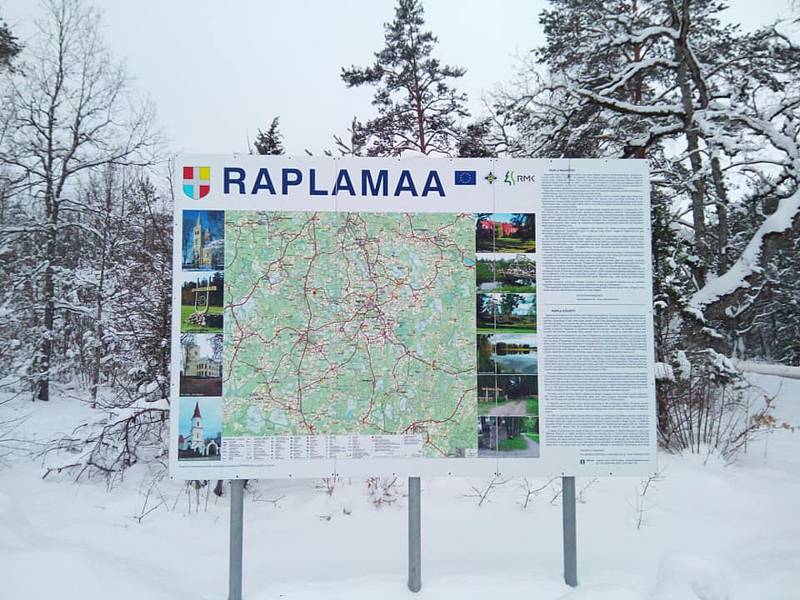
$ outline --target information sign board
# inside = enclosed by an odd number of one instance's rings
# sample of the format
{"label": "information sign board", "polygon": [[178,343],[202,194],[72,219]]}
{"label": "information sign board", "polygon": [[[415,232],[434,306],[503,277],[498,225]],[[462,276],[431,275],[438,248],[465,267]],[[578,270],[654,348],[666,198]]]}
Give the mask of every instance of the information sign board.
{"label": "information sign board", "polygon": [[656,450],[648,170],[645,160],[393,159],[189,155],[178,157],[176,167],[170,471],[177,478],[319,477],[337,475],[641,474],[655,471]]}

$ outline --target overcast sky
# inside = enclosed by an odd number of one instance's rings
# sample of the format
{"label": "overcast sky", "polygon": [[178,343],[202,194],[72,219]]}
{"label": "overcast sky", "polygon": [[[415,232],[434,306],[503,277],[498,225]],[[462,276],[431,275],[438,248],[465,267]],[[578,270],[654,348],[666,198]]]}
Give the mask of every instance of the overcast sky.
{"label": "overcast sky", "polygon": [[[314,152],[333,147],[332,133],[343,134],[355,114],[364,120],[373,114],[370,103],[372,88],[347,89],[339,77],[341,66],[366,66],[383,44],[383,23],[392,19],[395,0],[237,0],[96,0],[92,3],[104,12],[105,40],[116,57],[124,60],[138,90],[150,96],[157,107],[159,122],[174,152],[243,153],[259,127],[265,130],[274,116],[279,116],[287,153],[300,154],[306,147]],[[426,0],[426,24],[439,38],[436,54],[443,62],[464,67],[468,70],[457,86],[469,94],[472,114],[481,113],[481,95],[512,76],[519,57],[544,41],[537,17],[547,3],[543,0]],[[789,14],[790,0],[733,0],[727,18],[749,29]],[[31,21],[41,14],[36,0],[0,0],[0,14],[22,40],[31,34]]]}

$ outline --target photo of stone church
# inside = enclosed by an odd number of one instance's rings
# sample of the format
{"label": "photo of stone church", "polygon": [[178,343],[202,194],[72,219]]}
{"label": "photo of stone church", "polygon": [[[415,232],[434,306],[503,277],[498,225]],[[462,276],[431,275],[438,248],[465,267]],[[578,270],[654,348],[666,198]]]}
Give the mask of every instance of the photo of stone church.
{"label": "photo of stone church", "polygon": [[187,270],[220,270],[224,268],[224,211],[196,210],[183,210],[182,229],[182,269]]}

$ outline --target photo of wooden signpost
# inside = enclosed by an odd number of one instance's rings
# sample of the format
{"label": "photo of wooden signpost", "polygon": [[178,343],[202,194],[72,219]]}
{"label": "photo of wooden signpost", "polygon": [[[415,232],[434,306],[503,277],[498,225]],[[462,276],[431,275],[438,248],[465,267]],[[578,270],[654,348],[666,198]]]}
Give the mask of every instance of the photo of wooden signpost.
{"label": "photo of wooden signpost", "polygon": [[478,378],[478,414],[489,416],[538,416],[538,388],[537,375],[503,375],[481,374]]}
{"label": "photo of wooden signpost", "polygon": [[224,277],[221,271],[211,273],[188,272],[182,274],[183,281],[181,289],[181,333],[222,333],[223,321],[223,309]]}

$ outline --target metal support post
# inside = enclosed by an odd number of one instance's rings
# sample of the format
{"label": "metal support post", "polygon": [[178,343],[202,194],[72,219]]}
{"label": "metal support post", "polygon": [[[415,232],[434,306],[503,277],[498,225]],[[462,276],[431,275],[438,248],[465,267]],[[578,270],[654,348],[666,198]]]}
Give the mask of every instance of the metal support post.
{"label": "metal support post", "polygon": [[229,574],[229,600],[242,600],[242,568],[243,546],[243,499],[244,479],[231,480],[230,527]]}
{"label": "metal support post", "polygon": [[419,592],[421,588],[421,512],[420,477],[408,477],[408,496],[409,500],[408,509],[408,587],[411,592]]}
{"label": "metal support post", "polygon": [[576,512],[575,477],[562,477],[562,500],[563,534],[564,578],[565,583],[572,587],[577,587],[577,552],[576,529]]}

